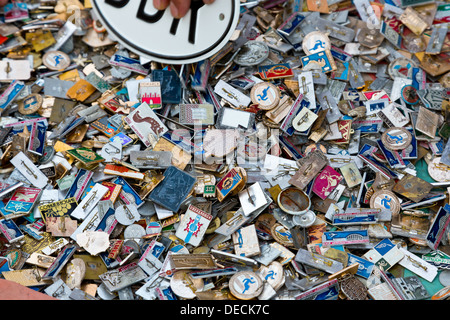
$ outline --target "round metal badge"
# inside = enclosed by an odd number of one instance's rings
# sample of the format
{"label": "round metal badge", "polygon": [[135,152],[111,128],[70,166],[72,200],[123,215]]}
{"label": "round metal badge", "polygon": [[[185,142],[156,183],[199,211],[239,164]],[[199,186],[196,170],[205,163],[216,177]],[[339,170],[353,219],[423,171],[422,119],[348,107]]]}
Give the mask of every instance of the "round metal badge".
{"label": "round metal badge", "polygon": [[175,295],[185,299],[193,299],[197,296],[191,288],[198,290],[202,289],[204,285],[203,279],[194,279],[189,275],[189,271],[180,270],[175,272],[170,280],[170,286]]}
{"label": "round metal badge", "polygon": [[124,231],[124,238],[127,239],[142,239],[140,238],[146,234],[146,233],[145,229],[140,225],[136,224],[132,224],[128,226],[127,226]]}
{"label": "round metal badge", "polygon": [[43,154],[38,160],[39,163],[41,164],[45,164],[51,161],[51,160],[55,154],[56,153],[54,148],[55,147],[48,145],[44,147]]}
{"label": "round metal badge", "polygon": [[49,51],[43,55],[43,63],[48,69],[57,71],[59,70],[63,70],[65,69],[70,65],[71,61],[70,57],[65,53],[61,51]]}
{"label": "round metal badge", "polygon": [[284,285],[285,281],[284,273],[282,264],[280,262],[274,261],[267,266],[262,266],[259,270],[258,272],[261,277],[266,282],[275,290],[279,289]]}
{"label": "round metal badge", "polygon": [[412,139],[412,136],[410,132],[404,128],[400,127],[393,127],[388,129],[382,134],[381,138],[382,142],[386,148],[393,151],[406,149],[411,143]]}
{"label": "round metal badge", "polygon": [[278,242],[284,246],[289,247],[295,246],[294,245],[292,235],[288,228],[279,223],[275,223],[272,227],[271,230],[271,234],[274,239]]}
{"label": "round metal badge", "polygon": [[442,270],[439,276],[439,281],[444,287],[449,286],[450,286],[450,270]]}
{"label": "round metal badge", "polygon": [[122,205],[117,208],[115,212],[115,217],[116,219],[121,225],[128,226],[136,222],[140,219],[140,215],[135,205]]}
{"label": "round metal badge", "polygon": [[431,298],[431,300],[448,300],[448,299],[450,296],[450,286],[448,286],[443,288],[434,294]]}
{"label": "round metal badge", "polygon": [[299,215],[295,215],[292,219],[293,223],[303,228],[307,228],[313,225],[316,219],[316,216],[314,212],[310,210],[305,213],[306,214]]}
{"label": "round metal badge", "polygon": [[235,297],[242,300],[249,300],[255,298],[261,294],[263,290],[264,284],[263,280],[255,272],[249,271],[241,271],[236,273],[230,278],[229,282],[229,286],[231,294]]}
{"label": "round metal badge", "polygon": [[185,64],[197,62],[208,58],[219,51],[228,41],[234,32],[240,16],[240,0],[220,0],[208,5],[200,0],[190,1],[190,9],[187,15],[179,19],[173,17],[169,8],[158,10],[153,6],[151,1],[107,1],[93,0],[92,5],[95,14],[100,20],[110,35],[114,37],[119,43],[145,60],[171,64]]}
{"label": "round metal badge", "polygon": [[139,212],[141,216],[150,217],[156,214],[156,210],[154,206],[154,203],[150,201],[145,201],[144,204],[139,207]]}
{"label": "round metal badge", "polygon": [[378,208],[390,210],[393,214],[398,214],[400,211],[401,207],[400,202],[398,198],[392,191],[385,190],[381,190],[376,192],[371,196],[370,201],[370,207],[373,208]]}
{"label": "round metal badge", "polygon": [[397,58],[389,64],[388,68],[388,72],[392,79],[394,79],[397,77],[404,78],[408,78],[409,75],[412,70],[412,68],[417,67],[416,63],[410,59],[406,58]]}
{"label": "round metal badge", "polygon": [[369,28],[361,28],[360,32],[358,33],[357,38],[358,42],[362,45],[369,48],[375,48],[379,46],[383,41],[384,40],[384,36],[382,36],[378,30]]}
{"label": "round metal badge", "polygon": [[271,234],[271,229],[274,224],[278,222],[277,221],[273,215],[274,214],[268,213],[263,213],[258,216],[255,222],[255,226],[257,230],[261,233],[263,233],[269,235]]}
{"label": "round metal badge", "polygon": [[108,290],[105,284],[103,283],[101,283],[97,289],[97,295],[103,300],[112,300],[116,298],[117,298],[117,294],[115,294]]}
{"label": "round metal badge", "polygon": [[316,53],[320,51],[329,50],[331,47],[331,43],[327,35],[319,31],[314,31],[309,33],[308,33],[304,38],[302,42],[302,47],[304,52],[308,55],[310,55]]}
{"label": "round metal badge", "polygon": [[268,58],[270,52],[268,47],[264,42],[251,40],[247,42],[242,46],[240,50],[234,58],[234,63],[243,66],[253,66],[257,65],[261,63]]}
{"label": "round metal badge", "polygon": [[38,111],[42,105],[43,101],[43,100],[42,96],[36,93],[32,93],[26,97],[18,103],[18,110],[21,114],[26,115],[32,114]]}
{"label": "round metal badge", "polygon": [[277,198],[277,202],[280,208],[284,211],[290,214],[297,215],[301,215],[307,212],[311,205],[311,201],[307,194],[303,191],[297,188],[293,187],[288,187],[280,192]]}
{"label": "round metal badge", "polygon": [[251,90],[250,94],[252,102],[258,105],[259,109],[268,110],[272,109],[278,105],[280,100],[280,90],[274,85],[268,82],[261,82],[254,85]]}
{"label": "round metal badge", "polygon": [[431,177],[435,180],[439,182],[445,182],[450,181],[450,166],[448,166],[442,163],[440,163],[441,157],[436,157],[429,163],[428,168],[428,172]]}
{"label": "round metal badge", "polygon": [[409,104],[414,105],[418,103],[420,99],[417,93],[417,91],[415,87],[411,85],[405,85],[401,90],[401,96],[403,100],[404,101]]}

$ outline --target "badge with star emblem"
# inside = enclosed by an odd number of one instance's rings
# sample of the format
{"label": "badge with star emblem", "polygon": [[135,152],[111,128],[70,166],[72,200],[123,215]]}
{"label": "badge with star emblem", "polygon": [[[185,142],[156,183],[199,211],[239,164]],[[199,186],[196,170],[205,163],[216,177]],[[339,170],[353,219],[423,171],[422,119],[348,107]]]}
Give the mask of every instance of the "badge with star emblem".
{"label": "badge with star emblem", "polygon": [[15,218],[26,215],[30,213],[36,201],[39,197],[42,190],[38,188],[21,187],[15,190],[13,195],[8,202],[5,208],[6,216],[7,219]]}

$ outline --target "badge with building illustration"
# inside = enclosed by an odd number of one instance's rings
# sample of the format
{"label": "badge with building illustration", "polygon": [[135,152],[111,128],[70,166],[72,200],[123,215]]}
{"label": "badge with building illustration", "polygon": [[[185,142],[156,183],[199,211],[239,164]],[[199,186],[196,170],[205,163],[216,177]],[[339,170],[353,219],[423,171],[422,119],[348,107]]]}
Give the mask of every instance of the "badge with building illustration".
{"label": "badge with building illustration", "polygon": [[159,81],[154,81],[150,82],[140,82],[138,88],[138,95],[141,103],[145,103],[149,105],[153,109],[160,109],[162,106],[161,85]]}

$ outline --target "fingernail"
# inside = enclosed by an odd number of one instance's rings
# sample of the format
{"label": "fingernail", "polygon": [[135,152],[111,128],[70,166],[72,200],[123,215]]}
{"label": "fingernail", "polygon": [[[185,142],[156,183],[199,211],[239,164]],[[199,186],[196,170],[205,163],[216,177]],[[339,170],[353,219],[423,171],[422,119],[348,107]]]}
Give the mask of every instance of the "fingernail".
{"label": "fingernail", "polygon": [[175,6],[173,2],[171,2],[170,7],[170,9],[171,13],[174,18],[178,19],[182,18],[179,15],[179,9]]}

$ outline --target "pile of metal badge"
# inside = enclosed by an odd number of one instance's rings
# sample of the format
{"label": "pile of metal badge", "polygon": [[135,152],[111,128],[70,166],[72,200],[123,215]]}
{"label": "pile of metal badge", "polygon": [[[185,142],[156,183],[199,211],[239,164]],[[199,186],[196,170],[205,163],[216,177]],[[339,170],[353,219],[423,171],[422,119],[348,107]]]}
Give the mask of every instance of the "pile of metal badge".
{"label": "pile of metal badge", "polygon": [[141,63],[140,57],[114,41],[96,17],[89,1],[70,0],[13,2],[4,7],[0,29],[0,145],[0,276],[58,299],[147,300],[309,300],[313,299],[382,300],[446,299],[450,293],[450,232],[449,228],[450,136],[450,41],[447,24],[450,20],[450,4],[424,0],[304,0],[241,1],[241,18],[229,42],[210,58],[191,64],[171,65],[154,62]]}

